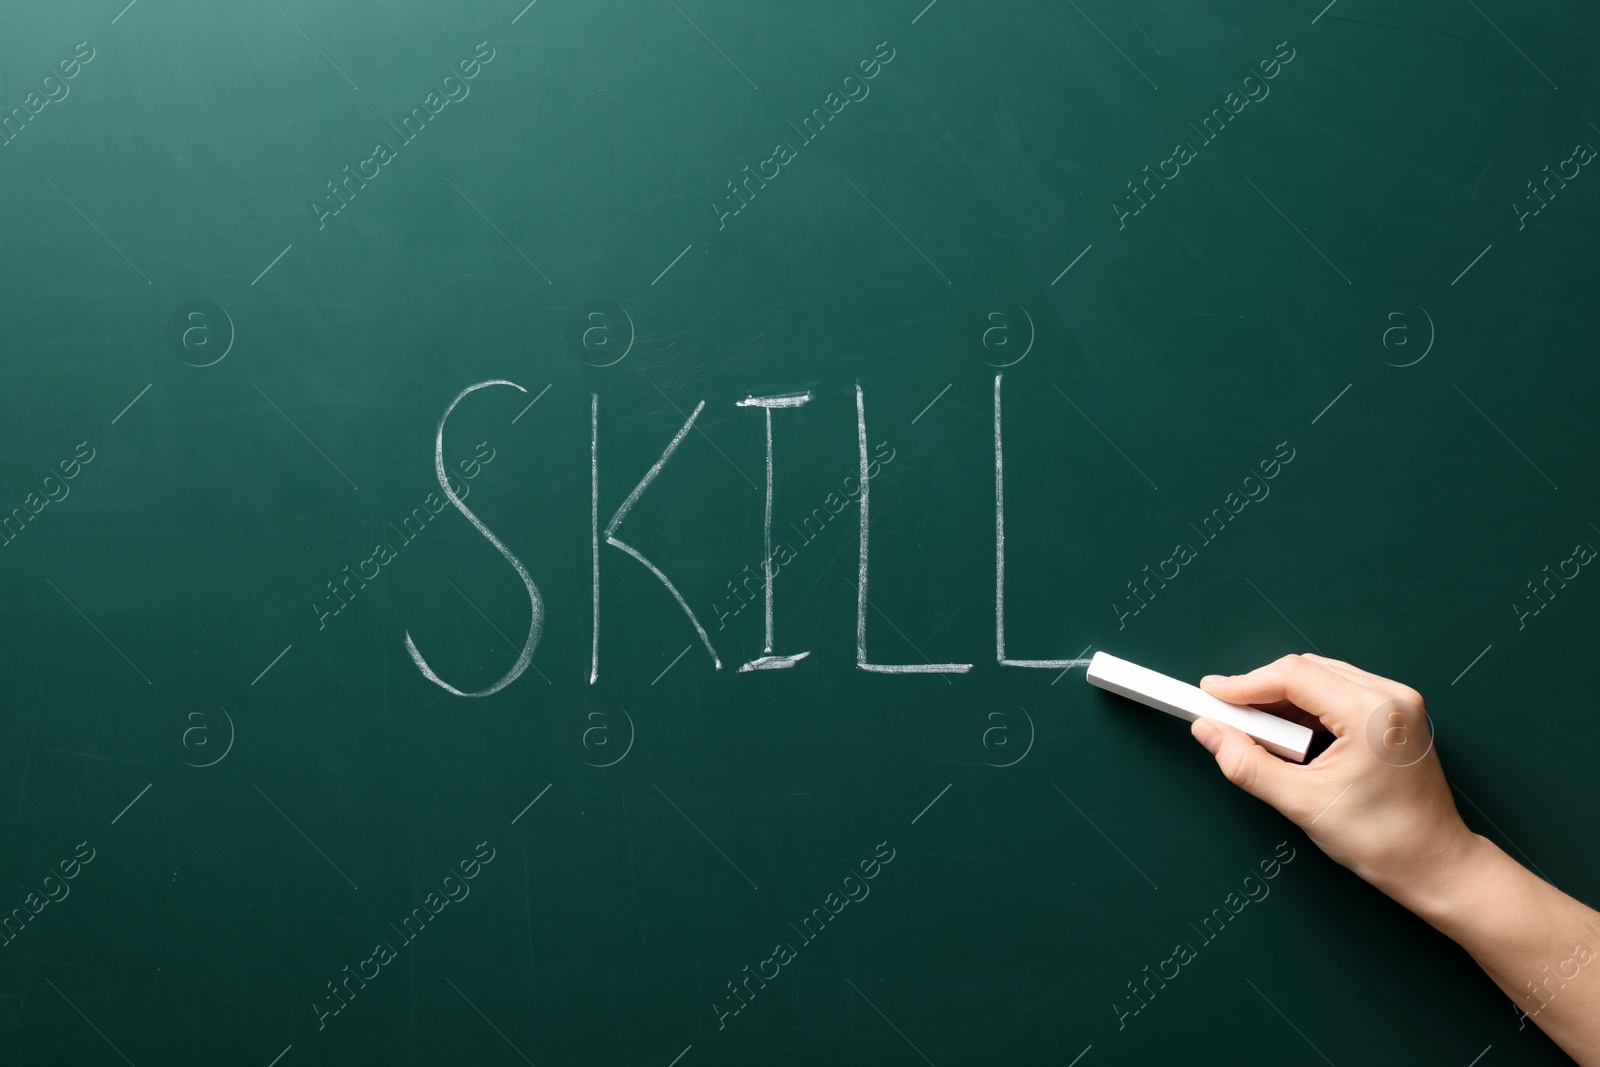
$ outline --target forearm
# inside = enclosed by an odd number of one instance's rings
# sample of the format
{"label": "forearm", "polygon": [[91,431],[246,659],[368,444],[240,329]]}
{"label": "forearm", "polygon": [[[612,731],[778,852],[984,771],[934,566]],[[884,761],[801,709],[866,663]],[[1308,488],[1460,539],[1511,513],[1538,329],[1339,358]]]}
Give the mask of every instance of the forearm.
{"label": "forearm", "polygon": [[1475,834],[1457,856],[1405,884],[1376,885],[1461,946],[1530,1018],[1583,1067],[1600,1067],[1600,914],[1535,876],[1488,840]]}

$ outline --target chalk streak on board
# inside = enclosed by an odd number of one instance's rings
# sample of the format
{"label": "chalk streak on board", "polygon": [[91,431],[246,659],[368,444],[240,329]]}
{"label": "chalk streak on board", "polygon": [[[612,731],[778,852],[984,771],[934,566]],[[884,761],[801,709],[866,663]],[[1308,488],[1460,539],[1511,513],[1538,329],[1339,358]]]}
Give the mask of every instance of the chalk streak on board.
{"label": "chalk streak on board", "polygon": [[139,0],[132,0],[110,21],[113,25],[136,4]]}
{"label": "chalk streak on board", "polygon": [[869,468],[864,409],[864,391],[857,381],[856,392],[860,472],[859,561],[857,589],[857,668],[873,673],[900,674],[930,673],[935,674],[967,673],[972,664],[956,663],[895,664],[891,665],[868,663],[866,647],[866,609],[868,605],[890,624],[924,660],[929,659],[893,622],[876,604],[872,604],[867,595],[868,582],[870,533]]}
{"label": "chalk streak on board", "polygon": [[291,643],[281,652],[267,666],[249,685],[253,686],[269,671],[293,647]]}
{"label": "chalk streak on board", "polygon": [[683,657],[692,648],[692,644],[686,645],[685,649],[676,656],[651,683],[652,686],[668,673]]}
{"label": "chalk streak on board", "polygon": [[1073,1067],[1093,1048],[1092,1044],[1084,1049],[1072,1062],[1066,1066],[1068,1067]]}
{"label": "chalk streak on board", "polygon": [[304,433],[292,419],[269,397],[252,382],[252,386],[310,445],[354,488],[359,492],[359,487],[345,474],[309,436]]}
{"label": "chalk streak on board", "polygon": [[1492,1048],[1492,1044],[1490,1044],[1476,1057],[1466,1067],[1474,1067]]}
{"label": "chalk streak on board", "polygon": [[128,1063],[133,1067],[133,1063],[105,1034],[101,1029],[80,1010],[52,980],[46,976],[46,980],[52,987],[93,1029]]}
{"label": "chalk streak on board", "polygon": [[112,247],[149,285],[153,283],[104,232],[63,192],[47,177],[46,180],[71,207]]}
{"label": "chalk streak on board", "polygon": [[263,270],[250,284],[253,288],[282,258],[293,247],[292,242],[282,251]]}
{"label": "chalk streak on board", "polygon": [[1476,257],[1463,270],[1450,284],[1453,286],[1462,279],[1469,270],[1493,247],[1492,242]]}
{"label": "chalk streak on board", "polygon": [[920,413],[910,421],[913,425],[935,405],[953,386],[953,381],[945,387]]}
{"label": "chalk streak on board", "polygon": [[[701,435],[753,488],[760,489],[758,485],[720,448],[712,438],[696,426],[695,428]],[[684,413],[658,385],[653,385],[656,389],[681,417]],[[697,407],[694,415],[689,417],[692,422],[697,416],[704,404],[703,400]],[[654,470],[650,476],[654,477]],[[608,535],[612,531],[608,529]]]}
{"label": "chalk streak on board", "polygon": [[1159,487],[1128,457],[1126,453],[1087,416],[1056,384],[1052,382],[1052,386],[1105,440],[1113,446],[1118,452],[1155,490],[1159,491]]}
{"label": "chalk streak on board", "polygon": [[1336,4],[1339,0],[1332,0],[1312,19],[1311,24],[1313,25]]}
{"label": "chalk streak on board", "polygon": [[1311,247],[1349,284],[1354,285],[1351,281],[1315,243],[1311,241],[1304,231],[1289,219],[1266,194],[1247,177],[1244,177],[1246,181],[1291,227]]}
{"label": "chalk streak on board", "polygon": [[1124,59],[1155,89],[1159,92],[1159,87],[1147,76],[1143,70],[1128,57],[1126,53],[1093,22],[1073,0],[1067,0],[1074,8]]}
{"label": "chalk streak on board", "polygon": [[1056,785],[1052,782],[1052,787],[1072,805],[1091,827],[1095,829],[1145,880],[1151,884],[1153,889],[1159,890],[1158,886],[1144,873],[1110,837],[1093,822],[1081,808]]}
{"label": "chalk streak on board", "polygon": [[653,286],[681,260],[693,247],[692,243],[686,246],[672,262],[667,265],[650,284]]}
{"label": "chalk streak on board", "polygon": [[1285,1020],[1306,1042],[1312,1048],[1332,1067],[1333,1063],[1283,1012],[1251,981],[1246,977],[1247,983]]}
{"label": "chalk streak on board", "polygon": [[598,509],[598,394],[591,393],[591,551],[592,573],[592,621],[590,685],[596,684],[597,679],[599,637],[600,581]]}
{"label": "chalk streak on board", "polygon": [[521,12],[511,20],[511,24],[514,25],[530,10],[539,0],[530,0],[530,2],[523,8]]}
{"label": "chalk streak on board", "polygon": [[1051,282],[1052,286],[1059,282],[1087,252],[1092,249],[1093,245],[1089,244],[1069,265]]}
{"label": "chalk streak on board", "polygon": [[[501,631],[478,606],[446,576],[446,581],[462,598],[470,606],[490,625],[514,651],[520,651],[520,647]],[[549,678],[537,666],[530,661],[530,665],[539,676],[549,684],[553,684]]]}
{"label": "chalk streak on board", "polygon": [[759,87],[727,55],[708,35],[683,12],[673,0],[668,0],[668,2],[722,57],[734,69],[755,89],[759,92]]}
{"label": "chalk streak on board", "polygon": [[153,684],[122,650],[112,642],[98,626],[91,620],[50,579],[46,578],[47,583],[51,585],[54,590],[106,641],[148,684]]}
{"label": "chalk streak on board", "polygon": [[1469,4],[1510,44],[1553,88],[1559,91],[1559,87],[1532,61],[1522,49],[1491,20],[1473,0],[1468,0]]}
{"label": "chalk streak on board", "polygon": [[446,977],[447,982],[496,1032],[511,1047],[517,1052],[520,1057],[532,1067],[534,1067],[533,1063],[500,1029],[486,1014],[457,987],[453,981]]}
{"label": "chalk streak on board", "polygon": [[1492,648],[1492,644],[1490,644],[1472,660],[1452,682],[1452,686],[1459,682],[1472,667]]}
{"label": "chalk streak on board", "polygon": [[726,853],[709,838],[678,805],[652,782],[652,786],[713,848],[721,855],[724,860],[750,884],[753,889],[759,890],[755,883],[728,857]]}
{"label": "chalk streak on board", "polygon": [[549,383],[546,387],[515,416],[511,422],[514,425],[530,408],[536,404],[549,389],[553,383]]}
{"label": "chalk streak on board", "polygon": [[919,19],[939,1],[937,0],[932,0],[911,20],[911,24],[915,25]]}
{"label": "chalk streak on board", "polygon": [[673,1067],[693,1048],[692,1044],[690,1044],[676,1057],[666,1067]]}
{"label": "chalk streak on board", "polygon": [[1353,382],[1347,385],[1323,410],[1310,422],[1313,425],[1334,406],[1353,385]]}
{"label": "chalk streak on board", "polygon": [[515,817],[512,821],[512,826],[535,805],[551,787],[554,783],[550,783]]}
{"label": "chalk streak on board", "polygon": [[359,92],[359,87],[330,59],[324,51],[291,20],[273,0],[267,1],[296,31],[334,69],[355,89]]}
{"label": "chalk streak on board", "polygon": [[953,283],[921,249],[913,243],[910,239],[864,192],[847,177],[845,179],[858,194],[908,243],[948,284],[953,286]]}
{"label": "chalk streak on board", "polygon": [[808,392],[760,397],[752,396],[735,403],[741,407],[760,407],[765,409],[766,457],[766,480],[764,534],[764,642],[763,655],[742,665],[738,672],[791,668],[810,655],[809,651],[793,654],[775,655],[773,550],[771,537],[774,494],[774,454],[772,424],[773,408],[796,408],[812,400],[812,393]]}
{"label": "chalk streak on board", "polygon": [[919,814],[911,821],[911,825],[915,825],[920,818],[928,812],[948,791],[953,786],[953,782],[946,785],[933,800],[931,800]]}
{"label": "chalk streak on board", "polygon": [[117,821],[131,809],[145,794],[153,786],[153,782],[142,789],[138,795],[131,801],[125,807],[111,822],[111,825],[115,825]]}
{"label": "chalk streak on board", "polygon": [[510,239],[463,191],[447,178],[445,180],[472,209],[501,236],[503,240],[549,284],[553,284],[540,268],[517,246]]}
{"label": "chalk streak on board", "polygon": [[318,847],[278,805],[252,782],[252,786],[309,844],[355,889],[359,892],[359,887]]}
{"label": "chalk streak on board", "polygon": [[292,1044],[284,1049],[267,1067],[276,1067],[276,1065],[288,1051],[292,1050],[293,1046]]}
{"label": "chalk streak on board", "polygon": [[153,383],[149,383],[120,413],[111,421],[112,426],[137,403],[149,389],[153,387]]}
{"label": "chalk streak on board", "polygon": [[895,1025],[859,987],[847,977],[846,980],[851,986],[905,1041],[932,1067],[934,1066],[932,1061]]}
{"label": "chalk streak on board", "polygon": [[1465,393],[1452,382],[1452,387],[1492,426],[1519,454],[1531,466],[1555,489],[1560,489],[1504,432]]}

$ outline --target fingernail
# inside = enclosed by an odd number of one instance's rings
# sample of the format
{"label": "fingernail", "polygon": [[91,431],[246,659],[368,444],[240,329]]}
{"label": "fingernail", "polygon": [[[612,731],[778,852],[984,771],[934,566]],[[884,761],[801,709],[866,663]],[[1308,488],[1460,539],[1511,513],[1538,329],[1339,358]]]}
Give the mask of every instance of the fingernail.
{"label": "fingernail", "polygon": [[1218,729],[1206,720],[1198,719],[1192,724],[1191,733],[1208,752],[1214,755],[1219,748],[1223,740],[1222,735]]}
{"label": "fingernail", "polygon": [[1226,680],[1224,676],[1216,674],[1210,674],[1205,676],[1201,680],[1202,684],[1209,682],[1214,683],[1224,681]]}

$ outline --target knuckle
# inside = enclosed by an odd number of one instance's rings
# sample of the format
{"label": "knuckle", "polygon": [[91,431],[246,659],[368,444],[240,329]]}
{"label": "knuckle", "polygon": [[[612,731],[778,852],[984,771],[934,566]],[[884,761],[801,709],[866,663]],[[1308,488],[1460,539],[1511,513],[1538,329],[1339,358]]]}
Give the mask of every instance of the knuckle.
{"label": "knuckle", "polygon": [[1225,770],[1226,776],[1231,783],[1240,788],[1248,791],[1254,784],[1256,777],[1256,766],[1250,750],[1246,750],[1239,753],[1231,762],[1231,767]]}

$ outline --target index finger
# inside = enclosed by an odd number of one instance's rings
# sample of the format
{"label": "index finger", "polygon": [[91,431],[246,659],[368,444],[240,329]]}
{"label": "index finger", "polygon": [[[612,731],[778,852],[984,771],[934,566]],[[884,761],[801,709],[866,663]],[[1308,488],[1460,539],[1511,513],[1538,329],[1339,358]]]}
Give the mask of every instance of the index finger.
{"label": "index finger", "polygon": [[1209,676],[1201,682],[1206,692],[1231,703],[1257,705],[1286,700],[1316,717],[1336,734],[1340,734],[1359,716],[1369,709],[1373,694],[1371,690],[1328,668],[1298,655],[1291,654],[1240,676]]}

